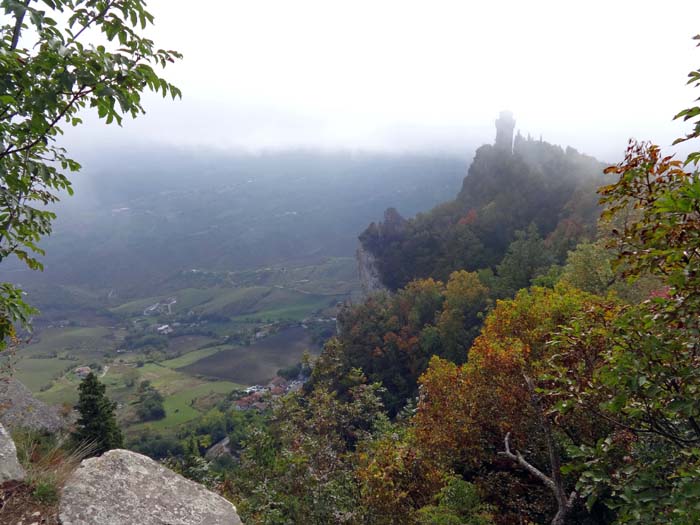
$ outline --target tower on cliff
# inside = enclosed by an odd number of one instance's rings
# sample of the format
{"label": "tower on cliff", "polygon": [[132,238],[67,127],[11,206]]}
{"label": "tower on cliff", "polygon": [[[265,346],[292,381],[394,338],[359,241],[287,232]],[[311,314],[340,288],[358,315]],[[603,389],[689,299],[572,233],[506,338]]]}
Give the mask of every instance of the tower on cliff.
{"label": "tower on cliff", "polygon": [[512,112],[508,111],[501,111],[498,119],[496,119],[495,123],[497,131],[495,145],[496,148],[512,155],[513,149],[513,135],[515,124]]}

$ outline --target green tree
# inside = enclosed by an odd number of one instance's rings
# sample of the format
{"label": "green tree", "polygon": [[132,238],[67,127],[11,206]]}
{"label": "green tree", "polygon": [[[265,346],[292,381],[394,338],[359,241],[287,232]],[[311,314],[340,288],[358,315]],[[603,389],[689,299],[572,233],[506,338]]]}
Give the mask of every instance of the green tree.
{"label": "green tree", "polygon": [[164,399],[160,392],[151,385],[149,381],[143,381],[139,387],[139,398],[138,405],[136,409],[136,413],[141,421],[148,421],[161,419],[165,418],[166,414],[164,407]]}
{"label": "green tree", "polygon": [[[627,308],[607,331],[605,348],[589,364],[582,382],[566,380],[567,370],[562,366],[562,380],[553,383],[546,395],[558,395],[564,400],[558,407],[560,417],[576,406],[582,406],[601,414],[611,426],[604,439],[567,451],[579,461],[580,476],[577,490],[591,502],[600,497],[617,512],[617,523],[654,524],[687,524],[700,522],[700,343],[700,175],[697,169],[700,152],[689,155],[686,163],[662,156],[660,147],[647,143],[630,142],[623,162],[605,171],[617,176],[617,180],[599,190],[610,230],[608,246],[617,253],[612,267],[629,280],[651,275],[664,285],[645,300]],[[574,350],[590,355],[590,333],[578,324],[572,324],[568,337],[555,343],[557,356]],[[693,119],[700,115],[700,109],[693,107],[678,114],[677,118]],[[697,123],[694,130],[681,141],[700,137]],[[690,73],[692,83],[698,85],[700,71]]]}
{"label": "green tree", "polygon": [[546,272],[550,265],[554,262],[543,240],[540,235],[536,225],[532,222],[526,231],[515,231],[515,239],[509,246],[506,254],[497,268],[498,277],[494,286],[496,294],[501,297],[510,297],[523,288],[527,288],[535,277]]}
{"label": "green tree", "polygon": [[[120,122],[125,115],[135,116],[144,113],[140,97],[144,90],[160,91],[163,95],[180,96],[180,91],[157,74],[153,67],[163,67],[181,56],[178,52],[155,48],[154,42],[138,34],[153,22],[153,17],[145,8],[146,0],[0,0],[0,7],[5,15],[0,26],[0,262],[13,255],[35,270],[43,268],[38,256],[44,253],[37,243],[41,237],[50,234],[55,215],[46,206],[57,201],[61,192],[73,193],[67,173],[79,170],[80,166],[56,141],[64,124],[76,126],[82,123],[79,112],[86,107],[94,108],[105,123]],[[4,348],[16,322],[26,326],[34,310],[23,301],[21,290],[10,283],[0,283],[0,349]]]}
{"label": "green tree", "polygon": [[438,494],[436,498],[436,505],[425,506],[419,510],[419,525],[490,525],[495,523],[488,507],[482,503],[477,490],[475,486],[458,478],[452,478]]}
{"label": "green tree", "polygon": [[105,385],[100,382],[94,374],[90,373],[81,383],[79,387],[79,400],[75,408],[80,415],[77,423],[77,427],[72,436],[75,443],[80,444],[94,443],[94,454],[99,455],[109,450],[123,446],[123,435],[116,421],[114,412],[116,404],[110,401],[105,394]]}

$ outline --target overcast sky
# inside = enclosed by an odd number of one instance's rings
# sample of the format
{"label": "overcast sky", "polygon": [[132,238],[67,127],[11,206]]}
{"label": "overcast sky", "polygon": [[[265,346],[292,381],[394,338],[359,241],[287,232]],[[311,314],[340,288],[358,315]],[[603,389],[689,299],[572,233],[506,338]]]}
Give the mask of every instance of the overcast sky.
{"label": "overcast sky", "polygon": [[700,51],[690,37],[700,32],[700,1],[564,1],[330,0],[151,0],[148,6],[157,19],[151,34],[159,46],[180,50],[185,58],[164,73],[183,90],[183,100],[175,102],[147,97],[147,115],[116,130],[89,122],[67,139],[81,149],[113,144],[164,144],[198,148],[251,149],[318,147],[329,149],[447,150],[457,152],[494,139],[494,120],[501,109],[513,110],[520,131],[613,161],[631,136],[668,144],[686,128],[670,118],[700,94],[684,86],[688,71],[700,64]]}

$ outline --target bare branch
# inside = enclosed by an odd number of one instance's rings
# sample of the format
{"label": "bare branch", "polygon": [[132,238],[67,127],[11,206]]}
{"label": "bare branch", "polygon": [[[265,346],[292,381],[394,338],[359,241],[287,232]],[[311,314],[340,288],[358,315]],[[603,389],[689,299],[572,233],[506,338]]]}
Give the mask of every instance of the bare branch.
{"label": "bare branch", "polygon": [[554,481],[548,476],[524,459],[521,453],[516,450],[514,454],[510,448],[510,432],[508,432],[505,437],[504,443],[505,445],[505,451],[499,452],[498,454],[506,457],[517,463],[526,470],[539,479],[547,486],[551,489],[555,490]]}

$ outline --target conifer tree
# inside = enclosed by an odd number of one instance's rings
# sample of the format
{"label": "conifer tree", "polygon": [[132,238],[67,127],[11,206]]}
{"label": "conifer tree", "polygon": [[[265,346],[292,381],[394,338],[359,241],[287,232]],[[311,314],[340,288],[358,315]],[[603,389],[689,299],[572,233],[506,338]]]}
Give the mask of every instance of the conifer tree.
{"label": "conifer tree", "polygon": [[73,439],[77,444],[94,443],[94,454],[99,455],[111,449],[123,447],[123,436],[115,417],[114,410],[116,406],[105,394],[105,385],[100,382],[94,374],[90,372],[79,386],[79,401],[75,408],[79,412],[80,416],[77,422],[77,428],[73,434]]}

